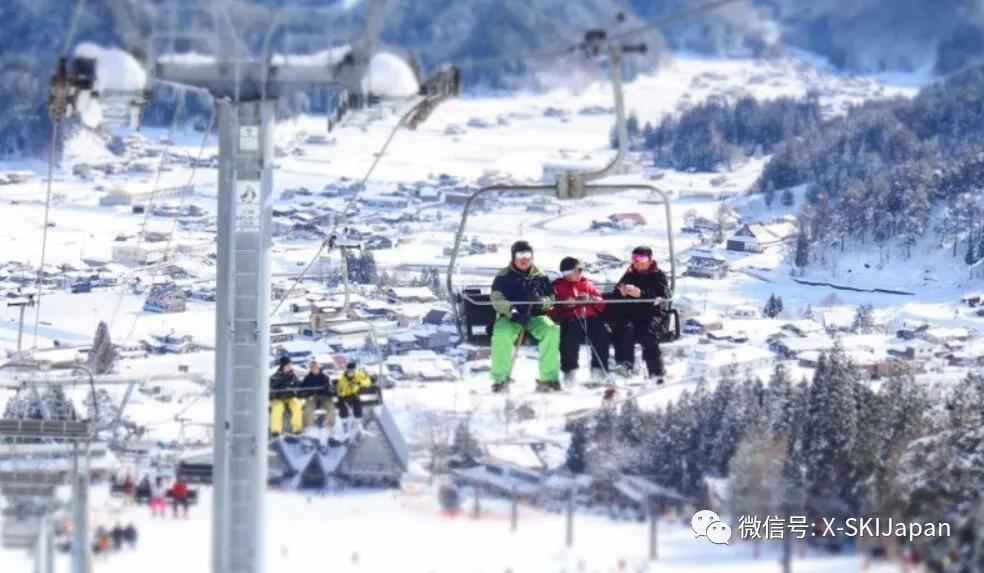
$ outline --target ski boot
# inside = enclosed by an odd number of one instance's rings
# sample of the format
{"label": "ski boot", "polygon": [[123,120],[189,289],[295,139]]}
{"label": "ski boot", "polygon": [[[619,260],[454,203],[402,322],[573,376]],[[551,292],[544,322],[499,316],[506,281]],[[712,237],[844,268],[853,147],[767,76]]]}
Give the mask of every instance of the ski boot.
{"label": "ski boot", "polygon": [[634,369],[632,365],[624,363],[616,366],[611,372],[617,376],[624,378],[631,378],[634,374]]}
{"label": "ski boot", "polygon": [[564,390],[559,381],[539,381],[538,379],[536,386],[536,392],[558,392]]}
{"label": "ski boot", "polygon": [[571,370],[563,373],[563,381],[564,385],[569,386],[576,384],[577,370]]}
{"label": "ski boot", "polygon": [[501,381],[493,381],[491,388],[492,393],[504,393],[508,392],[510,383],[513,381],[509,380]]}

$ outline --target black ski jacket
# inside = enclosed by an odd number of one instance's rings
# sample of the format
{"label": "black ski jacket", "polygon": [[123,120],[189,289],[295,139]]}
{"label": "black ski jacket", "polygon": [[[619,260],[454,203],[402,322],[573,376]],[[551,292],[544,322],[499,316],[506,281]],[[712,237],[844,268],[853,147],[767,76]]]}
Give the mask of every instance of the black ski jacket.
{"label": "black ski jacket", "polygon": [[315,388],[324,388],[329,395],[334,395],[334,389],[328,376],[325,375],[323,371],[316,374],[309,372],[304,378],[300,385],[301,387],[306,389]]}
{"label": "black ski jacket", "polygon": [[[666,275],[653,264],[646,272],[639,272],[630,266],[615,286],[610,297],[615,300],[626,299],[631,300],[631,297],[623,297],[618,290],[621,285],[633,285],[639,288],[641,292],[640,299],[669,298],[671,295]],[[623,320],[650,319],[659,313],[659,308],[656,304],[636,303],[630,304],[613,304],[608,306],[612,314],[616,319]]]}
{"label": "black ski jacket", "polygon": [[283,390],[293,388],[298,385],[299,381],[295,373],[292,371],[288,374],[287,374],[279,370],[270,377],[270,390]]}
{"label": "black ski jacket", "polygon": [[553,303],[553,291],[551,282],[547,276],[534,265],[526,272],[522,272],[511,264],[499,272],[492,283],[491,302],[498,315],[509,317],[513,307],[512,302],[533,301],[540,301],[539,305],[534,306],[517,304],[516,308],[520,313],[534,315],[541,314],[549,310]]}

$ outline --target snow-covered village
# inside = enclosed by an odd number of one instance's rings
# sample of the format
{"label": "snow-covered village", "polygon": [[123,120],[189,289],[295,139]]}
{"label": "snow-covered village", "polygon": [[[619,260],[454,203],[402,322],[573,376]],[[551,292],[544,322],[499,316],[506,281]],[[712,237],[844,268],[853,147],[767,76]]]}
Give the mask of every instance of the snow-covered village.
{"label": "snow-covered village", "polygon": [[338,571],[351,573],[984,572],[984,194],[984,118],[984,4],[945,2],[933,9],[889,1],[678,0],[659,7],[645,0],[422,1],[42,0],[39,7],[17,0],[4,8],[0,126],[0,468],[0,571],[45,573]]}

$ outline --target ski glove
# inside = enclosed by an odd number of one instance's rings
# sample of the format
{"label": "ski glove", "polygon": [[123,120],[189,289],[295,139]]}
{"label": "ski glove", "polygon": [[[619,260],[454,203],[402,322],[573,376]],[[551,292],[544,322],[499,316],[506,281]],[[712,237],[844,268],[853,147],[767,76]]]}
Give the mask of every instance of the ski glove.
{"label": "ski glove", "polygon": [[530,316],[528,313],[524,313],[517,309],[513,308],[510,313],[509,319],[525,327],[528,326]]}

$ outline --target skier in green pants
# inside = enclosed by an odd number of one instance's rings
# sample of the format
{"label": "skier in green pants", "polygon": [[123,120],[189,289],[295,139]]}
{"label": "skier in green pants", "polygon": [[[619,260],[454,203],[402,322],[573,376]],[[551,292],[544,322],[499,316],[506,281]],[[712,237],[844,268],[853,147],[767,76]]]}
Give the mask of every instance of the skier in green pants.
{"label": "skier in green pants", "polygon": [[[529,243],[521,240],[514,243],[511,248],[511,264],[498,273],[492,284],[491,301],[497,315],[492,334],[491,370],[494,392],[503,391],[508,384],[516,349],[525,332],[534,337],[538,341],[539,367],[538,391],[554,391],[562,389],[559,382],[559,326],[545,314],[553,302],[552,286],[548,277],[533,264],[533,250]],[[534,304],[512,304],[530,302]]]}

